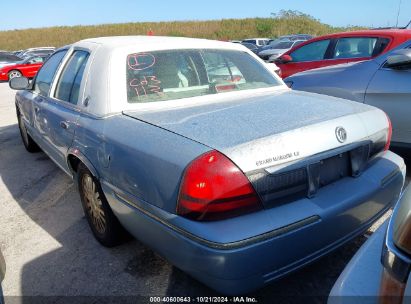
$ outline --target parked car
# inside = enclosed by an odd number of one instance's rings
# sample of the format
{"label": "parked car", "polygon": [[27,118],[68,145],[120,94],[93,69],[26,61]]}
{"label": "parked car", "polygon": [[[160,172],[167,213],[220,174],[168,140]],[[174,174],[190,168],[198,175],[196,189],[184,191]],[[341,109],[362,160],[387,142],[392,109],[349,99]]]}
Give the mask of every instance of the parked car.
{"label": "parked car", "polygon": [[408,187],[399,202],[396,206],[389,222],[384,224],[372,235],[351,260],[336,282],[330,294],[328,304],[353,303],[352,299],[359,299],[354,303],[361,303],[402,304],[408,303],[411,296],[411,276],[410,278],[411,267],[411,187]]}
{"label": "parked car", "polygon": [[246,39],[242,40],[242,43],[251,43],[259,47],[266,45],[268,43],[270,39],[266,38],[249,38],[251,39]]}
{"label": "parked car", "polygon": [[37,72],[43,64],[46,59],[48,55],[38,56],[29,57],[18,62],[0,65],[0,81],[7,81],[15,77],[19,77],[23,76],[29,78],[33,78]]}
{"label": "parked car", "polygon": [[411,40],[395,49],[372,60],[340,65],[303,72],[292,76],[285,79],[286,83],[295,90],[312,92],[340,97],[375,106],[385,111],[389,116],[392,122],[393,130],[392,147],[401,154],[408,157],[411,153],[411,105],[409,101],[411,100],[411,88],[409,84],[411,81]]}
{"label": "parked car", "polygon": [[2,288],[1,284],[5,276],[6,270],[6,266],[4,258],[0,249],[0,304],[3,304],[4,302],[4,300]]}
{"label": "parked car", "polygon": [[254,44],[245,42],[242,42],[241,45],[243,45],[249,49],[254,53],[257,54],[260,48]]}
{"label": "parked car", "polygon": [[37,47],[35,48],[31,48],[21,51],[18,53],[17,54],[18,56],[23,58],[24,57],[33,56],[48,55],[52,54],[55,50],[55,47]]}
{"label": "parked car", "polygon": [[25,77],[13,78],[9,83],[13,89],[23,89],[16,94],[17,118],[24,146],[32,153],[40,148],[64,171],[76,180],[85,214],[95,238],[106,247],[120,243],[124,228],[179,268],[218,291],[228,294],[237,294],[252,291],[313,261],[362,233],[397,201],[404,183],[405,165],[401,158],[388,150],[391,131],[389,121],[384,112],[376,108],[354,102],[315,94],[293,91],[253,53],[242,46],[225,42],[173,37],[135,37],[130,36],[88,39],[57,50],[45,63],[31,84]]}
{"label": "parked car", "polygon": [[279,57],[286,52],[292,48],[306,41],[307,40],[280,40],[282,41],[273,42],[262,49],[258,54],[260,58],[264,60],[269,62],[273,62]]}
{"label": "parked car", "polygon": [[21,60],[21,58],[17,56],[12,53],[8,52],[0,52],[0,63],[11,62],[17,61]]}
{"label": "parked car", "polygon": [[345,63],[368,60],[388,51],[403,43],[411,38],[411,30],[395,29],[388,29],[386,30],[375,30],[357,31],[333,34],[314,38],[291,49],[278,58],[275,62],[280,68],[282,73],[282,77],[285,78],[299,72],[317,68]]}
{"label": "parked car", "polygon": [[290,34],[292,35],[287,35],[281,36],[275,39],[273,39],[273,41],[277,41],[292,40],[290,41],[299,40],[306,40],[304,41],[314,38],[314,36],[307,34]]}

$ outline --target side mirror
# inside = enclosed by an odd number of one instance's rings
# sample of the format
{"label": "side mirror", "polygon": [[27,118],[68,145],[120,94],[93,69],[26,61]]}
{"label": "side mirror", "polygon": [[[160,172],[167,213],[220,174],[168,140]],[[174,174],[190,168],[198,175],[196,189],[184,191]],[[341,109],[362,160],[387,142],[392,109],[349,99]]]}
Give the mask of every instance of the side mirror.
{"label": "side mirror", "polygon": [[292,57],[289,55],[283,55],[279,57],[275,62],[277,62],[282,64],[286,64],[292,61]]}
{"label": "side mirror", "polygon": [[401,68],[406,66],[411,65],[411,49],[403,49],[396,51],[391,55],[388,56],[386,66],[390,68]]}
{"label": "side mirror", "polygon": [[30,83],[29,84],[29,79],[25,77],[17,77],[10,79],[9,86],[11,89],[18,90],[23,90],[28,88]]}

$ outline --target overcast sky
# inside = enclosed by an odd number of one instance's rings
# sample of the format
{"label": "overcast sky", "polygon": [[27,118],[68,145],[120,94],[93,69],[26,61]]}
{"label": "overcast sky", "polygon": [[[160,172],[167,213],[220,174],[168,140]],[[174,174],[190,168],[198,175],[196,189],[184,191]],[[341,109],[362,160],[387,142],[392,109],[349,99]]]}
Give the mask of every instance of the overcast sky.
{"label": "overcast sky", "polygon": [[[324,0],[255,0],[251,1],[237,0],[151,0],[147,1],[137,0],[61,0],[9,1],[1,1],[0,30],[31,28],[68,25],[82,25],[147,21],[192,20],[204,20],[230,18],[259,17],[269,17],[270,13],[285,9],[297,10],[309,14],[325,23],[336,26],[357,25],[378,27],[395,25],[400,0],[346,0],[342,1]],[[411,0],[402,0],[401,11],[399,19],[399,25],[406,25],[411,19]]]}

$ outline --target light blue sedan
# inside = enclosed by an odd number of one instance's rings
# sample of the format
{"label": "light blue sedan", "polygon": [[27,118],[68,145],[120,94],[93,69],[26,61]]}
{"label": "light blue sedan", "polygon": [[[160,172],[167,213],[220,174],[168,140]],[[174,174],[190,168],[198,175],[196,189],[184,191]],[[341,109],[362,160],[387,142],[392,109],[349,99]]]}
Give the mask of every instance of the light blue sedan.
{"label": "light blue sedan", "polygon": [[223,42],[195,39],[156,37],[108,37],[85,40],[59,49],[47,60],[31,84],[24,78],[15,78],[9,83],[12,88],[23,89],[16,94],[16,109],[23,143],[28,151],[35,152],[40,148],[63,170],[77,181],[84,212],[96,239],[105,246],[114,246],[122,240],[127,231],[162,255],[175,265],[216,290],[229,294],[245,293],[256,289],[317,259],[362,233],[397,201],[404,183],[405,167],[403,159],[389,151],[391,126],[385,113],[376,108],[350,101],[290,90],[268,66],[244,46]]}

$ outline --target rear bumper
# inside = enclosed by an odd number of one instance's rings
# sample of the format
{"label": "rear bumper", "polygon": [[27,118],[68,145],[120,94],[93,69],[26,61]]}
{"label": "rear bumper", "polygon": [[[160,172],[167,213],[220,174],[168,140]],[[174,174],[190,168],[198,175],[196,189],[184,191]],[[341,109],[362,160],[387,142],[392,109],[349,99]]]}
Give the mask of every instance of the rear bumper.
{"label": "rear bumper", "polygon": [[385,156],[377,161],[358,178],[346,178],[324,188],[312,199],[304,199],[282,206],[228,220],[213,222],[193,222],[163,211],[136,200],[103,182],[103,189],[112,208],[122,224],[136,237],[162,255],[172,263],[207,285],[225,294],[237,294],[249,292],[309,263],[329,252],[362,233],[377,219],[397,201],[404,183],[405,173],[405,166],[401,158],[388,151]]}

